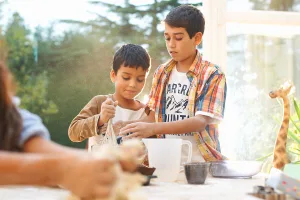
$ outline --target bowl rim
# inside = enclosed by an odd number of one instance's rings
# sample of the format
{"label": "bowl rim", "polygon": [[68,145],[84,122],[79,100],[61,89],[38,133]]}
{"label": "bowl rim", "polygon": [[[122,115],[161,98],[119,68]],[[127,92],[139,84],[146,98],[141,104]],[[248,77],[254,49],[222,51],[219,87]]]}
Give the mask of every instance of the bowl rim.
{"label": "bowl rim", "polygon": [[210,166],[211,162],[189,162],[187,163],[182,164],[185,166]]}

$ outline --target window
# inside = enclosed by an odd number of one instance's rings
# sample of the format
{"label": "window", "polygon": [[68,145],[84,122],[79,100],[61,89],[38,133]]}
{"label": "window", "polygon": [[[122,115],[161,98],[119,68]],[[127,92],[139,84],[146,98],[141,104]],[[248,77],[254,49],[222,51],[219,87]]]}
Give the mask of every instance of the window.
{"label": "window", "polygon": [[[287,12],[275,11],[258,11],[257,7],[251,7],[251,0],[243,0],[249,4],[240,4],[233,0],[208,0],[203,3],[206,20],[208,27],[204,37],[204,57],[213,62],[221,66],[226,73],[228,86],[227,101],[224,120],[220,126],[220,133],[221,147],[224,154],[232,159],[245,160],[253,160],[265,155],[273,150],[276,136],[282,115],[282,107],[277,101],[268,97],[269,91],[278,87],[287,80],[291,80],[296,87],[295,96],[300,96],[300,83],[299,79],[300,71],[299,57],[300,53],[300,14],[292,11],[299,7],[295,6]],[[247,7],[240,7],[244,5]]]}
{"label": "window", "polygon": [[241,11],[260,10],[268,10],[287,11],[300,11],[300,5],[298,1],[296,0],[247,0],[228,0],[227,3],[227,10],[230,11]]}

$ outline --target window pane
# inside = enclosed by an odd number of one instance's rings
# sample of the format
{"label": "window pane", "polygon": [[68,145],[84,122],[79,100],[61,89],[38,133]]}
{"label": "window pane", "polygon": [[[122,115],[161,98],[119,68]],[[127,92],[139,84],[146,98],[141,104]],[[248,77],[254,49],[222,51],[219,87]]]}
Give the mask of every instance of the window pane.
{"label": "window pane", "polygon": [[259,10],[267,10],[286,11],[300,11],[300,1],[296,0],[247,0],[227,0],[227,10],[232,11],[240,11]]}
{"label": "window pane", "polygon": [[[294,94],[296,97],[300,97],[300,82],[299,78],[300,72],[300,35],[296,30],[294,34],[286,35],[282,37],[271,35],[267,33],[258,35],[235,32],[231,30],[243,30],[242,25],[227,23],[227,67],[226,72],[228,84],[228,94],[224,121],[221,126],[221,142],[223,153],[231,158],[242,159],[256,159],[273,151],[277,132],[281,123],[282,111],[282,107],[277,100],[271,99],[268,95],[269,91],[277,88],[286,81],[290,80],[294,83],[296,90]],[[292,104],[290,109],[293,110]]]}

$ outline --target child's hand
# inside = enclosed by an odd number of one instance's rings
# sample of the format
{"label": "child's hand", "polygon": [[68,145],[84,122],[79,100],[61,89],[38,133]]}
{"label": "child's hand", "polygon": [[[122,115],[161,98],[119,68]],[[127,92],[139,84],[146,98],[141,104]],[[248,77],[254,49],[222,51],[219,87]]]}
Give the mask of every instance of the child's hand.
{"label": "child's hand", "polygon": [[[155,132],[155,127],[154,123],[136,122],[137,123],[132,123],[127,125],[123,128],[121,128],[119,135],[123,137],[123,140],[135,138],[147,138],[157,134]],[[129,134],[128,136],[126,135]]]}
{"label": "child's hand", "polygon": [[[113,161],[87,157],[79,158],[81,157],[73,157],[71,160],[69,159],[63,164],[69,167],[64,166],[63,169],[65,169],[60,177],[60,185],[64,188],[69,190],[77,196],[83,198],[101,198],[105,199],[109,197],[113,187],[116,179],[116,175],[112,169],[115,163]],[[79,180],[78,177],[82,177]]]}
{"label": "child's hand", "polygon": [[101,110],[100,115],[99,125],[103,125],[103,124],[108,122],[109,119],[114,118],[115,114],[115,107],[116,107],[118,103],[116,100],[115,103],[112,99],[108,98],[107,97],[106,101],[103,102],[101,106]]}

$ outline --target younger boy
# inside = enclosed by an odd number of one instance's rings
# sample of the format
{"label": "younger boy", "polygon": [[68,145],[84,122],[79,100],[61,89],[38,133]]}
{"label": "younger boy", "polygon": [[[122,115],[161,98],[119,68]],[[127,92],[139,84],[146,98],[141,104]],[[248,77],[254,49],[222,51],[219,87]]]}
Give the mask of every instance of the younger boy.
{"label": "younger boy", "polygon": [[[125,136],[128,133],[133,133],[123,139],[128,139],[133,137],[144,138],[154,135],[158,135],[159,137],[172,138],[177,137],[191,141],[193,145],[193,154],[192,161],[212,161],[225,159],[220,150],[218,127],[218,122],[223,118],[225,106],[226,94],[226,83],[225,76],[222,72],[219,67],[203,59],[196,47],[201,43],[202,38],[204,31],[205,21],[202,13],[195,7],[188,5],[182,5],[172,10],[166,17],[164,21],[165,30],[164,35],[167,49],[172,58],[170,61],[158,67],[154,75],[152,88],[150,94],[147,106],[150,110],[149,115],[140,122],[132,123],[121,129],[120,134]],[[162,123],[145,123],[145,122],[164,122]]]}
{"label": "younger boy", "polygon": [[89,151],[94,144],[100,144],[103,139],[103,135],[100,129],[105,124],[112,118],[113,122],[121,121],[135,120],[139,119],[145,115],[144,112],[145,105],[134,99],[142,90],[145,84],[146,77],[150,67],[150,56],[141,46],[132,44],[125,44],[115,53],[113,60],[113,69],[111,70],[110,77],[115,86],[115,90],[114,94],[104,95],[99,95],[94,97],[90,101],[73,120],[69,128],[68,133],[70,140],[74,142],[80,142],[88,138],[88,140]]}

